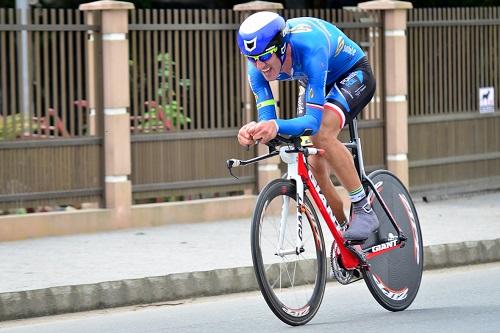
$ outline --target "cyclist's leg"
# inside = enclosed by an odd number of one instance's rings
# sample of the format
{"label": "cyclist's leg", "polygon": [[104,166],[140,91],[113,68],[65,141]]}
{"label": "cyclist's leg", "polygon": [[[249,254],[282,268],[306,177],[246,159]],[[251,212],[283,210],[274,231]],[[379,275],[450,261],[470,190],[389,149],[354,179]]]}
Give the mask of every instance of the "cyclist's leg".
{"label": "cyclist's leg", "polygon": [[313,140],[315,146],[325,149],[325,157],[338,179],[350,194],[353,205],[353,217],[349,228],[344,234],[345,238],[351,240],[365,240],[378,226],[378,222],[376,216],[366,200],[366,197],[362,191],[363,196],[358,196],[358,200],[356,200],[356,190],[363,188],[356,171],[351,153],[347,149],[342,142],[339,141],[337,137],[340,131],[339,119],[334,113],[327,109],[323,116],[321,129],[315,136]]}
{"label": "cyclist's leg", "polygon": [[335,216],[340,224],[343,225],[347,222],[347,218],[344,211],[343,203],[342,199],[339,194],[332,182],[330,178],[330,168],[327,162],[324,158],[313,155],[309,157],[309,161],[313,174],[321,189],[324,196],[332,209]]}
{"label": "cyclist's leg", "polygon": [[[328,172],[328,165],[332,168],[336,176],[347,191],[351,191],[360,187],[361,183],[357,174],[351,154],[344,145],[338,138],[341,129],[339,117],[329,110],[325,109],[320,130],[312,138],[313,142],[316,147],[324,149],[325,153],[324,157],[317,157],[316,159],[323,159],[324,165],[317,173],[322,172]],[[320,176],[317,180],[323,192],[329,192],[330,187],[333,188],[333,184],[331,182],[324,184],[320,183],[319,179],[324,178]]]}
{"label": "cyclist's leg", "polygon": [[[314,176],[322,190],[322,192],[326,199],[339,223],[342,225],[347,222],[347,219],[344,211],[343,202],[338,192],[330,179],[330,168],[324,158],[312,155],[308,159]],[[305,112],[305,89],[306,83],[299,80],[299,94],[297,104],[297,116],[302,116]]]}
{"label": "cyclist's leg", "polygon": [[375,88],[375,82],[371,69],[365,57],[355,65],[352,70],[341,77],[333,86],[327,96],[327,103],[325,104],[322,125],[317,140],[329,150],[326,155],[329,163],[340,181],[349,192],[353,206],[353,216],[349,230],[344,233],[344,238],[352,240],[365,240],[379,225],[377,218],[367,201],[353,162],[352,156],[345,146],[337,138],[343,126],[360,112],[373,96]]}

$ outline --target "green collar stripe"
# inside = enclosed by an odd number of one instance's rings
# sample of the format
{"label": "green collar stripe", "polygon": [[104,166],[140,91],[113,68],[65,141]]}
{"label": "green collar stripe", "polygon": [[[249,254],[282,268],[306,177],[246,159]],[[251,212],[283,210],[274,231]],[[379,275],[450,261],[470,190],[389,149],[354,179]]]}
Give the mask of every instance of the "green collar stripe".
{"label": "green collar stripe", "polygon": [[271,106],[269,105],[275,106],[275,102],[274,99],[269,99],[271,100],[267,100],[257,104],[257,109],[259,109],[266,106]]}

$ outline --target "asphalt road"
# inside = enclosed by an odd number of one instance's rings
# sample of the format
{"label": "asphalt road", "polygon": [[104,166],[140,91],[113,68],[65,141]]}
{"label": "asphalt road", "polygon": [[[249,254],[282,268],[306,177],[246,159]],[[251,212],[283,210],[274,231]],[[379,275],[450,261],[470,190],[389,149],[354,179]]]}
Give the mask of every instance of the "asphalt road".
{"label": "asphalt road", "polygon": [[154,305],[66,315],[0,323],[0,332],[34,332],[38,333],[53,332],[77,333],[104,332],[108,333],[185,332],[272,332],[292,330],[296,332],[330,332],[347,330],[381,332],[500,332],[500,263],[425,272],[419,293],[413,305],[403,312],[393,313],[386,311],[373,299],[362,281],[346,286],[342,286],[332,283],[328,284],[322,306],[314,319],[307,325],[296,328],[290,328],[274,317],[259,293],[249,293]]}

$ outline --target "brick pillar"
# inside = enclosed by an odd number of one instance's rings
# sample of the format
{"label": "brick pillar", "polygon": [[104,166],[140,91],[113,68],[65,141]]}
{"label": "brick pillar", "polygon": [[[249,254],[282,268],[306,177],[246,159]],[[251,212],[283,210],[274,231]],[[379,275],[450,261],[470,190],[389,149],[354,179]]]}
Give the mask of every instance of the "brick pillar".
{"label": "brick pillar", "polygon": [[[130,226],[130,214],[132,202],[131,182],[128,178],[131,172],[130,124],[128,109],[130,104],[129,89],[129,74],[128,61],[129,57],[127,36],[128,30],[128,11],[135,8],[132,3],[116,1],[99,1],[80,5],[80,10],[86,11],[86,21],[97,25],[100,20],[101,29],[100,33],[102,46],[102,59],[96,59],[97,65],[92,60],[92,66],[102,65],[102,83],[96,81],[96,76],[92,74],[89,79],[89,87],[102,87],[103,109],[103,116],[96,119],[104,119],[104,135],[105,203],[106,208],[113,209],[114,215],[113,226],[118,227],[125,227]],[[92,35],[89,39],[90,52],[95,52],[95,41]],[[95,95],[91,95],[91,109],[96,107]],[[98,67],[89,68],[89,73],[94,73]]]}
{"label": "brick pillar", "polygon": [[[271,180],[281,177],[279,167],[280,160],[278,156],[276,157],[262,161],[258,163],[258,180],[257,182],[259,191]],[[283,5],[280,3],[261,1],[253,1],[251,2],[235,5],[233,8],[234,11],[240,11],[244,12],[243,16],[243,20],[252,14],[259,11],[268,11],[275,12],[280,9],[283,9]],[[256,119],[256,115],[252,115],[252,103],[255,104],[255,99],[249,86],[246,73],[247,73],[247,62],[244,62],[243,75],[243,82],[245,82],[243,101],[245,112],[244,122],[246,123]],[[279,85],[278,81],[272,81],[270,84],[277,107],[277,114],[279,117]],[[265,154],[268,152],[267,146],[263,145],[258,145],[258,155]]]}
{"label": "brick pillar", "polygon": [[407,154],[408,152],[408,103],[407,99],[408,89],[407,66],[407,47],[406,34],[407,10],[412,8],[411,2],[386,0],[377,0],[360,3],[358,7],[363,10],[374,10],[383,11],[384,37],[385,42],[384,46],[385,70],[385,86],[380,88],[385,89],[386,120],[386,152],[387,168],[398,176],[407,187],[409,186],[409,171]]}

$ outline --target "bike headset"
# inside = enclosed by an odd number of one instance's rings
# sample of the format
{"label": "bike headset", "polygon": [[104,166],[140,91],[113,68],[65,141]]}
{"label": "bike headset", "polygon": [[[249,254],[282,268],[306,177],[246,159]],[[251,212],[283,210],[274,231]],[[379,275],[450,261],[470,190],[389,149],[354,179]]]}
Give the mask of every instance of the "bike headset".
{"label": "bike headset", "polygon": [[266,61],[271,58],[273,53],[277,53],[282,66],[285,60],[288,37],[288,31],[284,18],[277,14],[272,12],[263,11],[252,14],[244,20],[239,29],[237,36],[238,45],[241,52],[249,60],[254,63],[258,60],[262,61]]}

